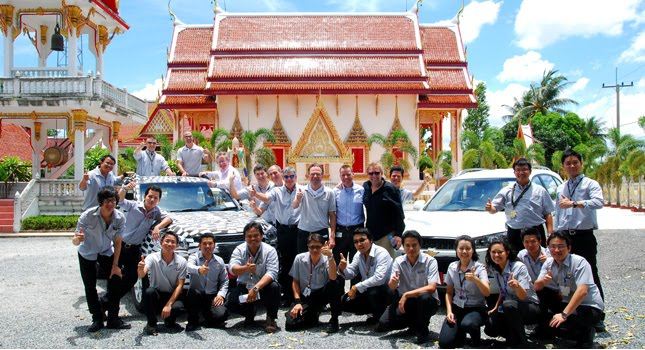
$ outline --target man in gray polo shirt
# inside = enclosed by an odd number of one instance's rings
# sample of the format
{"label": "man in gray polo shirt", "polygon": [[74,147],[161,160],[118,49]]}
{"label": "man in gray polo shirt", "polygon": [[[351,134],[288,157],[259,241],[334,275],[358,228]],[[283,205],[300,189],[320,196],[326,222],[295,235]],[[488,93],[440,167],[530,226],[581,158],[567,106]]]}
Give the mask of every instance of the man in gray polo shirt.
{"label": "man in gray polo shirt", "polygon": [[79,189],[84,192],[84,201],[81,209],[84,211],[92,207],[98,206],[97,195],[100,189],[106,186],[113,186],[117,178],[112,172],[113,169],[116,162],[115,158],[111,155],[106,155],[100,158],[100,162],[97,168],[85,173],[79,185]]}
{"label": "man in gray polo shirt", "polygon": [[138,277],[142,278],[148,275],[150,279],[149,287],[145,290],[143,298],[144,307],[147,320],[147,324],[144,329],[144,333],[148,335],[157,335],[157,313],[161,310],[161,318],[164,319],[164,324],[169,330],[174,331],[182,330],[176,322],[176,316],[173,311],[172,306],[181,297],[187,272],[187,264],[186,259],[175,253],[178,242],[178,236],[173,232],[166,232],[161,238],[161,251],[149,255],[143,260],[138,263]]}
{"label": "man in gray polo shirt", "polygon": [[333,249],[335,245],[336,219],[336,198],[332,189],[325,187],[322,183],[322,178],[324,174],[323,167],[315,162],[308,169],[309,183],[304,191],[299,188],[292,205],[293,209],[301,207],[301,219],[298,225],[298,234],[297,245],[298,253],[302,253],[307,251],[307,241],[309,234],[316,233],[321,235],[324,239],[328,241],[330,248]]}
{"label": "man in gray polo shirt", "polygon": [[171,176],[175,175],[170,168],[165,158],[160,154],[156,153],[157,140],[153,137],[148,137],[145,143],[142,142],[134,151],[134,157],[137,163],[136,174],[140,176],[159,176],[160,172],[164,171],[166,175]]}
{"label": "man in gray polo shirt", "polygon": [[183,135],[185,142],[185,146],[182,146],[177,152],[177,158],[176,162],[178,166],[180,175],[183,176],[198,176],[201,170],[202,159],[208,162],[210,161],[210,157],[209,153],[199,146],[194,143],[194,139],[190,131],[186,131]]}

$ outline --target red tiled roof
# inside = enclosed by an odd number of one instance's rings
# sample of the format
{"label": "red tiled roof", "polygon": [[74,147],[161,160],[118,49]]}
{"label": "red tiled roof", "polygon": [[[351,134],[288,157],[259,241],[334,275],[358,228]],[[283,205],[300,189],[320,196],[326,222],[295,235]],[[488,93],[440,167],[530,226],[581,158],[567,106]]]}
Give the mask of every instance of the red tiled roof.
{"label": "red tiled roof", "polygon": [[471,90],[468,85],[464,72],[464,68],[427,68],[430,87],[431,90]]}
{"label": "red tiled roof", "polygon": [[169,66],[207,66],[210,58],[210,50],[212,42],[213,28],[212,26],[207,27],[203,26],[195,27],[187,26],[182,28],[178,28],[179,31],[174,45],[174,49],[169,60]]}
{"label": "red tiled roof", "polygon": [[208,77],[209,81],[222,81],[227,79],[244,80],[272,80],[276,78],[287,79],[296,78],[367,78],[371,80],[381,78],[422,78],[419,57],[356,56],[348,57],[327,57],[311,56],[309,57],[228,57],[214,58],[212,65],[214,69],[213,73]]}
{"label": "red tiled roof", "polygon": [[179,92],[202,92],[206,86],[207,69],[190,69],[170,68],[167,79],[168,83],[167,87],[164,90],[164,92],[170,91]]}
{"label": "red tiled roof", "polygon": [[214,97],[208,96],[186,95],[167,95],[161,104],[164,105],[211,105],[215,103]]}
{"label": "red tiled roof", "polygon": [[224,16],[219,24],[218,36],[216,45],[213,49],[217,52],[242,51],[289,50],[306,51],[327,50],[334,51],[418,50],[415,38],[414,22],[408,17],[403,15],[392,16],[374,15],[363,16],[349,15],[315,15],[245,16]]}
{"label": "red tiled roof", "polygon": [[444,107],[467,108],[476,108],[476,102],[474,96],[465,94],[461,95],[421,95],[417,107],[420,108]]}
{"label": "red tiled roof", "polygon": [[423,50],[424,59],[427,64],[436,63],[456,63],[463,62],[460,56],[458,46],[456,33],[451,29],[443,27],[420,27],[421,39]]}
{"label": "red tiled roof", "polygon": [[122,124],[120,130],[118,138],[120,142],[125,142],[132,141],[137,139],[144,125],[134,124]]}
{"label": "red tiled roof", "polygon": [[211,83],[207,93],[220,94],[251,93],[253,92],[274,94],[278,92],[283,93],[295,92],[307,94],[316,94],[320,92],[324,93],[332,91],[336,91],[349,93],[354,91],[368,93],[372,92],[379,93],[389,93],[393,91],[397,91],[414,93],[419,92],[428,91],[421,82],[323,82],[299,83],[277,82],[275,83]]}
{"label": "red tiled roof", "polygon": [[[22,161],[32,162],[32,149],[30,145],[30,135],[20,126],[13,124],[9,124],[6,120],[1,124],[0,145],[0,159],[10,156],[18,156]],[[46,134],[43,129],[41,132],[41,137],[46,137]]]}

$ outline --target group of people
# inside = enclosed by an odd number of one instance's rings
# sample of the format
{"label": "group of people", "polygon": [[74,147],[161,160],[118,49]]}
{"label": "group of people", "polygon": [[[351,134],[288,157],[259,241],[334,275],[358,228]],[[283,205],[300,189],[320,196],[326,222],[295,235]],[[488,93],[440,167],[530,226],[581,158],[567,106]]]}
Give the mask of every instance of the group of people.
{"label": "group of people", "polygon": [[[244,229],[244,242],[235,248],[227,266],[214,252],[216,237],[208,232],[199,238],[199,251],[185,259],[174,253],[179,238],[171,231],[158,238],[160,229],[170,224],[170,219],[156,207],[162,194],[161,189],[150,186],[141,205],[122,198],[130,183],[117,192],[109,186],[114,159],[109,156],[78,187],[89,190],[92,182],[97,201],[80,218],[73,244],[78,244],[81,273],[93,322],[89,330],[96,331],[103,327],[104,309],[108,312],[106,328],[130,328],[118,316],[119,300],[138,278],[149,275],[150,284],[143,297],[148,322],[144,330],[148,334],[157,334],[157,316],[160,311],[166,327],[178,329],[173,304],[180,299],[184,301],[188,314],[187,332],[200,328],[200,315],[208,327],[224,327],[230,312],[244,315],[244,325],[253,324],[259,303],[266,308],[265,331],[275,333],[277,314],[281,305],[287,308],[285,329],[298,330],[316,325],[321,312],[329,303],[332,315],[326,330],[332,333],[339,331],[339,316],[344,312],[370,315],[367,322],[376,325],[376,332],[409,327],[421,344],[429,340],[428,320],[439,310],[437,287],[440,283],[437,260],[421,251],[423,240],[417,231],[405,231],[403,203],[414,194],[400,186],[404,171],[400,166],[390,169],[391,182],[386,180],[381,164],[372,163],[367,166],[368,179],[362,186],[355,183],[351,166],[345,164],[339,169],[340,183],[332,189],[323,185],[324,166],[312,163],[307,170],[308,184],[298,185],[295,168],[256,165],[252,171],[257,183],[246,187],[225,152],[215,156],[220,169],[205,173],[182,171],[182,174],[209,177],[209,186],[226,188],[237,199],[249,201],[249,208],[277,228],[277,247],[264,243],[262,226],[253,220]],[[561,160],[570,179],[559,188],[556,207],[545,189],[530,182],[531,164],[522,158],[513,164],[516,182],[501,190],[484,208],[491,213],[504,209],[507,219],[507,240],[493,241],[488,248],[485,265],[479,263],[473,239],[467,236],[457,238],[455,249],[458,260],[450,265],[443,279],[447,286],[446,315],[439,341],[442,347],[461,346],[468,333],[474,345],[479,342],[481,326],[491,336],[504,336],[509,346],[527,346],[524,324],[537,323],[539,332],[546,334],[559,327],[575,331],[580,346],[589,346],[593,340],[594,325],[602,322],[604,305],[596,264],[596,242],[592,231],[597,228],[595,209],[602,207],[602,193],[598,183],[582,175],[582,156],[568,149]],[[96,275],[88,267],[97,262],[110,268],[107,294],[100,301],[96,292]],[[140,245],[150,229],[154,239],[161,239],[161,251],[141,258]],[[488,276],[495,279],[500,290],[498,297],[492,299]],[[187,275],[191,277],[188,292],[183,292]],[[113,209],[117,202],[122,203],[123,211]],[[345,281],[352,281],[345,292]],[[236,277],[229,282],[228,273]]]}

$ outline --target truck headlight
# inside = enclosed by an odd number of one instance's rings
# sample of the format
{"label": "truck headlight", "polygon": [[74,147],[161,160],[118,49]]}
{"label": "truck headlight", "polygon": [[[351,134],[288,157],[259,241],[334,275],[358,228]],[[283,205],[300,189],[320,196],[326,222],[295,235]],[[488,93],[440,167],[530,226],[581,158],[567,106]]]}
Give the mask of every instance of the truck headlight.
{"label": "truck headlight", "polygon": [[496,240],[500,239],[505,238],[506,234],[505,230],[504,232],[500,232],[487,235],[474,239],[475,245],[475,249],[487,249],[490,243]]}

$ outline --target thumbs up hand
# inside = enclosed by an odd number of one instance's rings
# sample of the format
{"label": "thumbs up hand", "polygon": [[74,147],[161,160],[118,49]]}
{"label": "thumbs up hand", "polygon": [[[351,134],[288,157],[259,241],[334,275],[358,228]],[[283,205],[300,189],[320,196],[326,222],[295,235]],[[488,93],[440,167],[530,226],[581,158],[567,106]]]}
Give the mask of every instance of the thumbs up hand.
{"label": "thumbs up hand", "polygon": [[205,260],[204,264],[198,268],[198,273],[203,276],[207,275],[209,271],[209,267],[208,265],[210,260]]}
{"label": "thumbs up hand", "polygon": [[142,256],[140,261],[138,262],[137,269],[139,275],[143,275],[145,272],[145,258]]}
{"label": "thumbs up hand", "polygon": [[473,266],[469,271],[465,273],[465,279],[468,281],[474,281],[477,277],[475,273],[476,273],[476,268]]}
{"label": "thumbs up hand", "polygon": [[514,278],[514,274],[512,272],[509,277],[508,284],[508,286],[514,289],[522,288],[518,280]]}
{"label": "thumbs up hand", "polygon": [[249,258],[246,265],[247,269],[247,273],[248,272],[253,274],[256,273],[256,265],[251,257],[249,257]]}
{"label": "thumbs up hand", "polygon": [[344,271],[347,266],[347,261],[343,253],[340,253],[340,260],[338,266],[339,271]]}
{"label": "thumbs up hand", "polygon": [[552,271],[551,269],[548,269],[547,272],[543,278],[546,284],[548,284],[553,280],[553,276]]}
{"label": "thumbs up hand", "polygon": [[304,193],[302,189],[300,188],[298,188],[298,190],[296,194],[296,200],[301,201],[304,195]]}
{"label": "thumbs up hand", "polygon": [[80,231],[75,233],[73,239],[72,238],[72,243],[76,246],[77,246],[82,242],[84,241],[84,231],[81,227]]}
{"label": "thumbs up hand", "polygon": [[493,208],[492,202],[490,198],[489,197],[485,206],[485,210],[491,213],[494,213],[495,211],[494,206]]}
{"label": "thumbs up hand", "polygon": [[329,245],[328,241],[325,241],[325,242],[321,250],[321,254],[325,256],[330,257],[332,256],[332,250]]}
{"label": "thumbs up hand", "polygon": [[400,275],[399,271],[396,271],[395,274],[393,274],[388,283],[389,288],[393,290],[397,288],[400,282]]}

